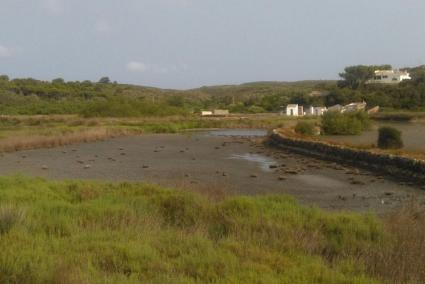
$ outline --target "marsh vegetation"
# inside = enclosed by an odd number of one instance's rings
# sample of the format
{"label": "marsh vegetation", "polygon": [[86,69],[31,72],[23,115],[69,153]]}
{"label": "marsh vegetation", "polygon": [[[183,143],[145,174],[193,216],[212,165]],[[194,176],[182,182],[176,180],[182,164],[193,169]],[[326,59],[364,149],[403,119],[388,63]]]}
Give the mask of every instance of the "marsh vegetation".
{"label": "marsh vegetation", "polygon": [[402,282],[422,283],[425,277],[421,264],[425,261],[423,246],[425,246],[424,215],[413,207],[399,214],[381,219],[375,216],[350,213],[329,213],[318,209],[303,207],[288,196],[226,196],[218,192],[207,195],[164,189],[152,185],[123,183],[117,184],[86,182],[49,182],[44,180],[17,176],[0,178],[1,194],[0,211],[0,283],[135,283],[144,282],[167,283],[244,282],[254,282],[261,279],[269,283],[310,283],[314,282],[329,283],[352,282],[359,283]]}

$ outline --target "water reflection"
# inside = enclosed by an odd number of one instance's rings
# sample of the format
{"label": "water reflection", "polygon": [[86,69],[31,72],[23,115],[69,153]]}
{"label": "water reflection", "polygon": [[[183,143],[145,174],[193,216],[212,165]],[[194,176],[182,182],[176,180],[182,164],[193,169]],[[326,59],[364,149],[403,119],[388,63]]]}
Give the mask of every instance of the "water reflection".
{"label": "water reflection", "polygon": [[276,161],[272,159],[262,155],[256,154],[252,154],[246,153],[248,154],[232,155],[229,159],[234,159],[243,160],[256,163],[259,165],[260,169],[266,172],[270,172],[272,171],[270,167],[270,166],[275,165]]}

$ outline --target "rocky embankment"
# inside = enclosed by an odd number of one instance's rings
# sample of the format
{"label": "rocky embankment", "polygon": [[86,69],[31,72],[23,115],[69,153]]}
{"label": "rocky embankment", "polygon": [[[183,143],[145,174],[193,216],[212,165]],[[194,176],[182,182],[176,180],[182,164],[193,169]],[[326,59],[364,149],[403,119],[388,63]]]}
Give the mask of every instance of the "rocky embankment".
{"label": "rocky embankment", "polygon": [[272,146],[288,149],[303,155],[307,155],[340,163],[349,164],[364,168],[390,176],[397,179],[406,180],[424,185],[425,183],[425,161],[404,157],[394,155],[375,153],[365,150],[356,149],[338,145],[334,145],[320,141],[314,141],[298,138],[288,137],[284,135],[277,130],[273,130],[268,141]]}

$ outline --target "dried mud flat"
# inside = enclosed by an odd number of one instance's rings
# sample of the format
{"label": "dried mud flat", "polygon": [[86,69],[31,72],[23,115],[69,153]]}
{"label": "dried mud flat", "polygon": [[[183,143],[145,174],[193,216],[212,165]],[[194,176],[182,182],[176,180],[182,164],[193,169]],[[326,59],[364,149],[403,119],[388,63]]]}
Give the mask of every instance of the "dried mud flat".
{"label": "dried mud flat", "polygon": [[386,212],[412,200],[425,202],[425,190],[417,185],[397,182],[370,172],[310,158],[264,146],[259,138],[220,136],[214,136],[203,133],[195,133],[187,135],[149,135],[121,138],[100,142],[75,145],[57,148],[25,151],[3,154],[0,158],[0,175],[22,174],[45,177],[53,179],[78,179],[112,181],[131,181],[155,183],[165,186],[185,188],[206,191],[220,191],[235,194],[288,194],[295,197],[304,204],[330,209],[341,209],[364,211]]}

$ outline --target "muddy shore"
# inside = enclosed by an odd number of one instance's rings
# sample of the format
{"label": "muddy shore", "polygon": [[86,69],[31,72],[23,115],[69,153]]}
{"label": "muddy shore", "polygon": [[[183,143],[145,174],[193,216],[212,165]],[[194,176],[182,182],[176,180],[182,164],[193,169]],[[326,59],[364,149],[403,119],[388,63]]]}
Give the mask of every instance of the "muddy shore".
{"label": "muddy shore", "polygon": [[81,179],[88,180],[146,182],[172,187],[187,188],[203,190],[218,190],[235,194],[290,194],[305,204],[328,209],[385,212],[393,209],[412,200],[425,201],[425,191],[416,185],[397,182],[367,171],[302,156],[286,151],[269,148],[263,145],[260,138],[211,135],[207,133],[192,133],[183,135],[148,135],[113,139],[101,142],[82,144],[50,149],[33,150],[2,154],[0,158],[0,175],[22,174],[60,180],[65,179]]}

